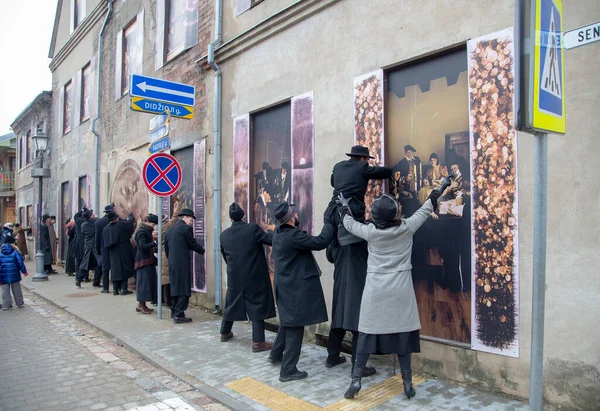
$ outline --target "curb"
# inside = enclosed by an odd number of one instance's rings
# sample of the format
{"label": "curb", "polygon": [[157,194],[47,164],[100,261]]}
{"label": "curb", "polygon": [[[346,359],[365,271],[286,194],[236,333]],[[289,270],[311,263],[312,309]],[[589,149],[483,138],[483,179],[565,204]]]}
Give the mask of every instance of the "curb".
{"label": "curb", "polygon": [[203,393],[234,411],[244,411],[253,410],[253,408],[218,390],[210,386],[175,366],[169,363],[136,342],[127,338],[123,339],[110,333],[102,328],[75,314],[65,307],[63,307],[32,289],[22,283],[22,287],[47,303],[55,307],[68,313],[82,322],[98,331],[106,337],[131,352],[138,355],[147,362],[158,368],[163,370],[190,385],[196,390]]}

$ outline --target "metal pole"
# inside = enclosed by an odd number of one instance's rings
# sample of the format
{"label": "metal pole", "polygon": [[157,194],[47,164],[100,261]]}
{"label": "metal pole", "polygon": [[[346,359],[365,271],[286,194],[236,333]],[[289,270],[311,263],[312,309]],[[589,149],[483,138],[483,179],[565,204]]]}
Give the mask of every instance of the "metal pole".
{"label": "metal pole", "polygon": [[541,411],[543,403],[543,357],[544,335],[545,299],[546,273],[546,244],[547,208],[547,133],[536,133],[534,137],[534,220],[533,251],[532,318],[530,371],[530,389],[529,408],[533,411]]}
{"label": "metal pole", "polygon": [[158,221],[158,236],[157,238],[158,250],[157,283],[157,319],[162,319],[162,230],[163,222],[162,224],[163,216],[162,210],[163,202],[163,197],[157,197],[158,203],[158,210],[157,215],[159,216]]}
{"label": "metal pole", "polygon": [[[42,202],[43,180],[41,176],[37,178],[39,182],[38,191],[37,223],[36,248],[35,260],[36,264],[36,272],[32,279],[35,282],[48,281],[48,275],[44,269],[44,255],[41,248],[42,224]],[[43,168],[43,157],[38,150],[37,161],[40,169]]]}

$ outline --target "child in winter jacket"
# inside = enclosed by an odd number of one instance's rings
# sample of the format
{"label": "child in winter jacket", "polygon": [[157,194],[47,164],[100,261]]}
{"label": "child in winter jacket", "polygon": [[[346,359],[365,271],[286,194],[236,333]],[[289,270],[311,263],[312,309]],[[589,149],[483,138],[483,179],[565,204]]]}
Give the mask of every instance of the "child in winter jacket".
{"label": "child in winter jacket", "polygon": [[7,237],[4,244],[0,247],[0,284],[2,284],[2,310],[5,311],[12,308],[11,288],[18,309],[24,306],[23,296],[20,284],[22,272],[26,277],[28,273],[24,264],[22,255],[14,246],[15,241],[13,237]]}

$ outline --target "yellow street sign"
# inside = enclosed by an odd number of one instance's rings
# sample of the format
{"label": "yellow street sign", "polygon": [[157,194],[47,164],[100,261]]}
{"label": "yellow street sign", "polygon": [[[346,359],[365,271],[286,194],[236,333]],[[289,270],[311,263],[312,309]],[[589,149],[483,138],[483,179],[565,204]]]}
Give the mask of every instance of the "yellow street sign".
{"label": "yellow street sign", "polygon": [[131,97],[131,104],[130,108],[135,111],[157,114],[162,114],[168,111],[172,117],[176,117],[188,119],[193,118],[194,110],[192,106],[186,106],[169,103],[138,97]]}

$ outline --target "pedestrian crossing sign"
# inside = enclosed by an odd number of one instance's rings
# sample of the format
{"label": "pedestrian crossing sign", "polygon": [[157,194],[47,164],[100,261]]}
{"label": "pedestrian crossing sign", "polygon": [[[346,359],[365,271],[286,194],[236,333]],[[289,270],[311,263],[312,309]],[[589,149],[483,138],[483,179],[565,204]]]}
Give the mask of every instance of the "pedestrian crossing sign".
{"label": "pedestrian crossing sign", "polygon": [[535,17],[533,77],[531,94],[533,95],[533,106],[530,111],[530,123],[534,130],[564,134],[566,130],[566,111],[564,83],[564,55],[562,41],[562,0],[536,0],[535,5]]}

